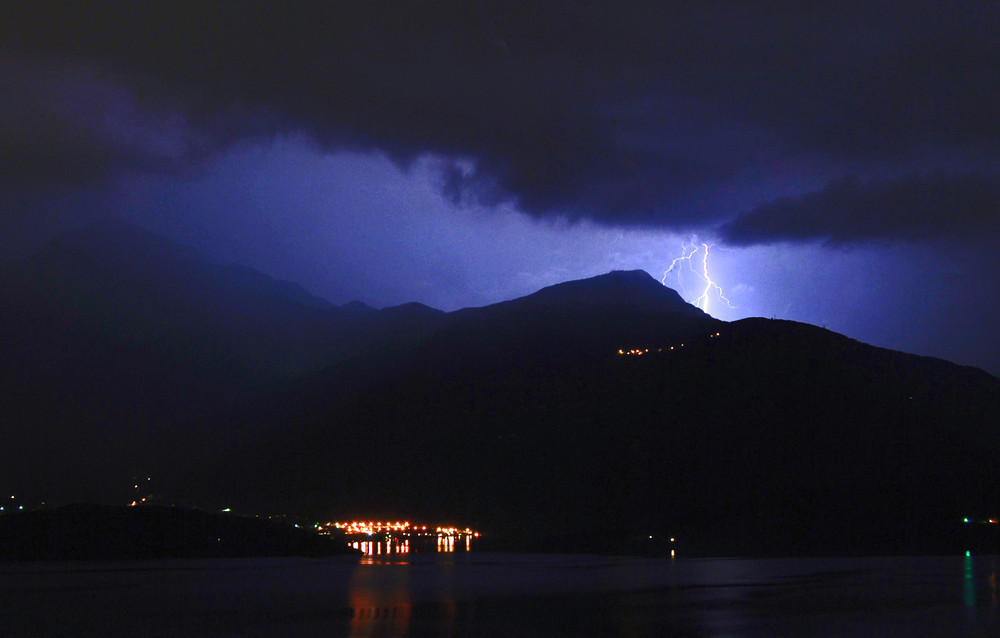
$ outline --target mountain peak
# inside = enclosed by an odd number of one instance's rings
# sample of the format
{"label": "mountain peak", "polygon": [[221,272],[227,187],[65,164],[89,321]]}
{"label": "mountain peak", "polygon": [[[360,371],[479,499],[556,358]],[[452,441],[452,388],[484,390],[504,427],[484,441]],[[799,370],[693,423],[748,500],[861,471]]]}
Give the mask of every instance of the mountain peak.
{"label": "mountain peak", "polygon": [[701,316],[705,316],[701,310],[683,300],[677,292],[661,283],[643,270],[617,270],[590,278],[559,283],[542,289],[524,299],[547,304],[580,304],[588,306],[610,304],[633,308],[674,312]]}
{"label": "mountain peak", "polygon": [[605,274],[591,278],[590,281],[594,282],[598,285],[616,286],[627,289],[655,291],[660,294],[665,289],[676,295],[676,292],[669,288],[653,277],[647,271],[637,269],[635,270],[613,270]]}

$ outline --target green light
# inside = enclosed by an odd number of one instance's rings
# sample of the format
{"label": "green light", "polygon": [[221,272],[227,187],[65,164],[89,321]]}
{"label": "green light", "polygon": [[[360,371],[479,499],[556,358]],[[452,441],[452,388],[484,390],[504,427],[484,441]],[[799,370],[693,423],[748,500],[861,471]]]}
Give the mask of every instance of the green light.
{"label": "green light", "polygon": [[963,520],[964,523],[969,523],[970,521],[971,520],[967,517],[966,516]]}
{"label": "green light", "polygon": [[966,608],[973,609],[976,607],[976,591],[974,575],[973,562],[971,558],[971,553],[967,550],[965,555],[964,566],[963,589],[963,600]]}

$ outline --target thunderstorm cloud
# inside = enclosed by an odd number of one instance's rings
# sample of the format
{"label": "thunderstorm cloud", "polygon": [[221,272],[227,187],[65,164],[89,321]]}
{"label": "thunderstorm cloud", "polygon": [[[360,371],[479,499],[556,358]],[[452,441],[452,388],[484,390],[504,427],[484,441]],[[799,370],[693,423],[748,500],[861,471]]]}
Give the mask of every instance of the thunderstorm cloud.
{"label": "thunderstorm cloud", "polygon": [[[996,178],[970,176],[995,162],[1000,135],[1000,4],[993,2],[684,3],[632,2],[614,6],[596,1],[516,2],[472,2],[5,2],[0,9],[0,172],[6,185],[85,183],[122,170],[150,173],[176,172],[243,142],[297,133],[324,151],[377,151],[406,169],[420,158],[436,158],[441,191],[453,200],[490,206],[504,201],[535,217],[588,219],[601,224],[681,230],[722,224],[725,237],[737,243],[823,238],[833,241],[932,233],[940,224],[929,205],[958,211],[959,224],[973,224],[994,200]],[[877,164],[909,177],[871,181],[867,169]],[[917,206],[908,215],[876,203]]]}
{"label": "thunderstorm cloud", "polygon": [[723,240],[730,245],[748,245],[781,241],[807,241],[820,240],[834,245],[866,240],[884,240],[897,238],[914,241],[934,240],[942,237],[973,238],[987,232],[994,235],[1000,228],[1000,175],[952,174],[936,172],[928,175],[910,175],[893,180],[882,179],[863,182],[855,176],[840,179],[817,191],[795,198],[783,198],[758,207],[721,226],[719,230]]}

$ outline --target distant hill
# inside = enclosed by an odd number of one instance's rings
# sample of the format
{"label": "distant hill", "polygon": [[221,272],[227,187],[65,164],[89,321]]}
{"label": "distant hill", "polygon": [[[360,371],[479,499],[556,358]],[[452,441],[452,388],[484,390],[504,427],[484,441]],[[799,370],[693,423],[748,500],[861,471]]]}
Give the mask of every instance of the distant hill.
{"label": "distant hill", "polygon": [[0,291],[22,307],[17,319],[4,318],[4,346],[14,353],[3,374],[14,391],[0,400],[15,442],[2,452],[4,482],[21,491],[42,490],[53,500],[87,487],[93,493],[151,471],[158,494],[170,501],[259,512],[425,517],[471,523],[511,546],[609,550],[627,539],[676,537],[683,551],[710,553],[882,553],[944,551],[966,541],[961,520],[998,517],[1000,380],[976,369],[877,348],[812,325],[762,319],[724,322],[711,318],[642,271],[621,272],[560,284],[508,302],[444,313],[415,303],[379,311],[357,303],[337,308],[250,270],[207,263],[184,249],[131,229],[84,230],[85,241],[56,242],[48,252],[0,270]]}
{"label": "distant hill", "polygon": [[310,530],[297,528],[290,524],[220,513],[211,513],[181,508],[151,506],[131,507],[124,506],[70,505],[56,509],[0,514],[0,560],[93,560],[302,556],[324,556],[353,554],[343,535],[321,536]]}
{"label": "distant hill", "polygon": [[118,485],[125,493],[133,475],[159,472],[175,460],[164,456],[165,449],[197,446],[200,433],[187,427],[190,421],[246,401],[249,396],[269,392],[367,347],[372,318],[350,305],[340,309],[288,282],[281,282],[246,267],[213,263],[192,249],[120,222],[106,221],[57,237],[44,251],[26,260],[0,265],[0,293],[6,310],[0,314],[0,387],[0,414],[4,414],[5,444],[0,447],[0,484],[19,489],[29,484],[38,498],[99,500]]}

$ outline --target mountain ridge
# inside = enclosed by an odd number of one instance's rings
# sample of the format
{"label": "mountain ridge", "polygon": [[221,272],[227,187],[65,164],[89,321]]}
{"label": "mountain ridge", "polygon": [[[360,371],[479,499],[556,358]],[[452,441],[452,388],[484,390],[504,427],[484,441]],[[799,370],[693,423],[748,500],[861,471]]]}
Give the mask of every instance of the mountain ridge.
{"label": "mountain ridge", "polygon": [[[462,518],[515,545],[529,540],[606,551],[612,539],[675,532],[692,552],[940,551],[956,538],[952,523],[971,512],[990,513],[998,483],[992,460],[1000,451],[994,420],[1000,405],[1000,381],[982,370],[874,347],[813,325],[757,318],[728,322],[715,320],[642,271],[623,271],[550,286],[520,299],[445,313],[416,303],[377,310],[359,303],[323,307],[236,266],[235,279],[219,276],[220,268],[162,248],[141,250],[152,276],[124,280],[98,256],[67,271],[57,251],[0,270],[0,289],[22,312],[2,319],[0,342],[7,353],[0,409],[8,417],[9,443],[1,453],[0,485],[53,502],[76,498],[122,502],[134,474],[155,476],[162,499],[188,505],[307,515],[386,513]],[[573,521],[591,520],[585,531]]]}

